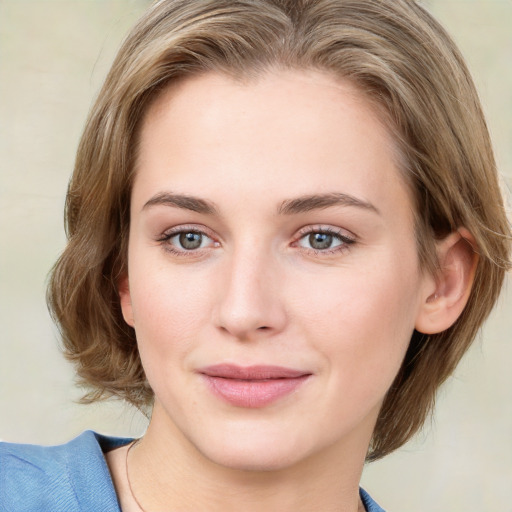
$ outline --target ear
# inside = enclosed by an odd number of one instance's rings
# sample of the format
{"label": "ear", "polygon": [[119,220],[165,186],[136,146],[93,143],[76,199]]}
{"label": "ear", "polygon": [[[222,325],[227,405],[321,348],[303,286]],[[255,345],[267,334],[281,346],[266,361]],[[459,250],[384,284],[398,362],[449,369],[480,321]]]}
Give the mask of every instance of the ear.
{"label": "ear", "polygon": [[133,311],[129,286],[129,280],[127,274],[120,278],[118,285],[118,290],[122,312],[125,321],[130,327],[135,327],[133,315]]}
{"label": "ear", "polygon": [[437,246],[437,255],[439,263],[439,270],[432,280],[431,285],[427,286],[415,325],[416,330],[425,334],[433,334],[441,332],[452,326],[461,314],[469,298],[478,262],[478,255],[475,250],[476,243],[473,237],[467,229],[461,228],[441,241]]}

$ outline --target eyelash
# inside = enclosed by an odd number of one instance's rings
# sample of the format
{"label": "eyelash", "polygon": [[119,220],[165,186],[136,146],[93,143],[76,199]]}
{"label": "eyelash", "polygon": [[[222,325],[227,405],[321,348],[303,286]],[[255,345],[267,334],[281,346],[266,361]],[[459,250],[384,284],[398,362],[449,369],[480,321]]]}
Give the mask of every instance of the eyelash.
{"label": "eyelash", "polygon": [[[299,247],[304,251],[316,255],[325,256],[344,252],[349,250],[350,246],[356,243],[356,239],[346,235],[344,232],[329,227],[321,226],[310,227],[302,228],[292,243],[292,247]],[[184,234],[194,234],[209,238],[213,243],[213,247],[219,247],[220,243],[211,236],[204,227],[190,226],[185,225],[170,229],[162,234],[156,241],[163,245],[165,250],[177,256],[186,257],[199,257],[203,254],[206,247],[202,247],[188,250],[184,248],[178,249],[170,242],[174,237]],[[332,237],[340,243],[333,248],[319,249],[300,247],[300,241],[314,234],[327,235]]]}

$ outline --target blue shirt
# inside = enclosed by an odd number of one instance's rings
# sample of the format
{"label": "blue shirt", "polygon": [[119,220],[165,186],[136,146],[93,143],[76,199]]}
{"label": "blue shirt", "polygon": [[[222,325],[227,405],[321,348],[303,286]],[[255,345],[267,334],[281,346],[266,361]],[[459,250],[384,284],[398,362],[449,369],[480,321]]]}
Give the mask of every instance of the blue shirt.
{"label": "blue shirt", "polygon": [[[49,447],[31,445],[0,443],[0,511],[5,512],[121,512],[120,506],[103,453],[128,443],[131,439],[108,437],[91,431],[87,431],[65,445]],[[367,512],[384,512],[362,488],[360,493]]]}

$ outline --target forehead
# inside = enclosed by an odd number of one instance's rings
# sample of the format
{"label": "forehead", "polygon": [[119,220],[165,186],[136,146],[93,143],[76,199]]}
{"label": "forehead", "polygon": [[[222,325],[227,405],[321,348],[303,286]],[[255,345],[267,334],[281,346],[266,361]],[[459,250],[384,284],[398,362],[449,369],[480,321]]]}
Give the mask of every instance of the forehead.
{"label": "forehead", "polygon": [[196,190],[221,195],[226,184],[241,197],[264,192],[266,197],[273,197],[277,201],[291,196],[338,191],[379,202],[386,194],[409,194],[398,170],[396,146],[391,134],[369,101],[352,84],[315,71],[278,71],[260,76],[257,80],[237,81],[225,75],[210,73],[185,79],[163,91],[146,112],[142,125],[135,183],[136,193],[142,188],[146,196],[151,193],[151,187],[166,187],[181,193],[190,193],[194,183]]}

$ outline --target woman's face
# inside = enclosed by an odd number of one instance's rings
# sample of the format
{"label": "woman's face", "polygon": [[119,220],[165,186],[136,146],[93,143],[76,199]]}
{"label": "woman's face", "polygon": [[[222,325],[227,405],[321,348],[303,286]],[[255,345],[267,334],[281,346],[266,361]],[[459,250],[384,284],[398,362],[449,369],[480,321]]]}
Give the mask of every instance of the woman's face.
{"label": "woman's face", "polygon": [[165,427],[188,449],[224,466],[248,469],[277,469],[327,454],[349,457],[366,451],[381,403],[399,368],[432,280],[420,272],[416,250],[411,199],[397,168],[392,139],[364,99],[353,87],[319,72],[272,72],[246,84],[214,73],[192,78],[166,90],[151,106],[143,122],[132,197],[127,280],[119,286],[124,317],[136,330],[141,359],[156,398],[152,422]]}

